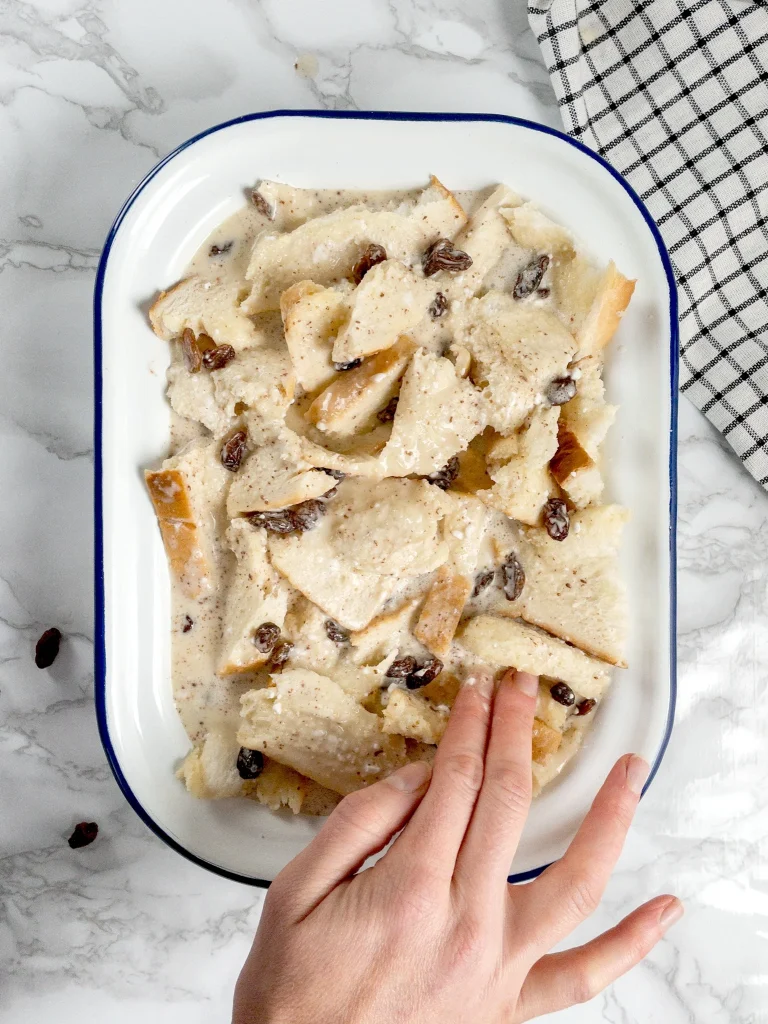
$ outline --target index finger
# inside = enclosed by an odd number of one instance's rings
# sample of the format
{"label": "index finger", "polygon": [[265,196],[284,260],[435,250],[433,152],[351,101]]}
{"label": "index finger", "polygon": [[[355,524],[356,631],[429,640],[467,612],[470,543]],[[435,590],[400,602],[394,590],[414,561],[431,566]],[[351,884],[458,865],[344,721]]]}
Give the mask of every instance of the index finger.
{"label": "index finger", "polygon": [[458,852],[465,835],[483,779],[485,754],[494,684],[493,676],[487,669],[481,669],[470,674],[456,697],[446,729],[436,753],[431,783],[427,794],[386,857],[391,862],[406,857],[410,863],[429,864],[431,871],[445,880],[452,879]]}

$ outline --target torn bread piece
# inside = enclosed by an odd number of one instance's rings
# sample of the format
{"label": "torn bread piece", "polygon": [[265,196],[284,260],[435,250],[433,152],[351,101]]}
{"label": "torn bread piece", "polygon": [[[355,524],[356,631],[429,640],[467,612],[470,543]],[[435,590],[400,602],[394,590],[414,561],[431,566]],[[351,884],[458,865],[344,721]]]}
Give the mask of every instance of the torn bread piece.
{"label": "torn bread piece", "polygon": [[414,204],[405,203],[397,210],[371,210],[360,204],[335,211],[313,219],[285,234],[265,233],[255,243],[246,277],[252,284],[251,294],[242,304],[242,311],[251,314],[279,308],[279,296],[295,282],[309,279],[326,286],[349,276],[366,245],[373,243],[383,246],[388,257],[414,266],[432,242],[441,237],[453,237],[466,220],[465,214],[453,195],[434,179]]}
{"label": "torn bread piece", "polygon": [[339,331],[333,344],[332,362],[344,364],[389,348],[398,338],[412,330],[427,314],[429,305],[435,297],[437,285],[394,259],[387,259],[371,268],[351,296],[351,307],[346,325]]}
{"label": "torn bread piece", "polygon": [[560,411],[558,407],[538,406],[522,429],[512,437],[502,439],[497,445],[490,448],[487,458],[488,470],[494,484],[490,490],[478,492],[478,497],[489,505],[499,510],[512,519],[533,525],[539,521],[543,506],[554,490],[549,467],[550,461],[558,451],[558,422]]}
{"label": "torn bread piece", "polygon": [[351,633],[349,640],[352,650],[352,658],[355,663],[363,665],[379,663],[397,651],[403,638],[413,631],[418,609],[422,602],[422,597],[415,597],[392,609],[384,612],[372,620],[365,628]]}
{"label": "torn bread piece", "polygon": [[487,664],[500,667],[515,667],[517,670],[564,681],[586,698],[598,698],[610,682],[610,666],[555,637],[517,620],[486,615],[480,615],[468,620],[460,629],[458,639],[460,644]]}
{"label": "torn bread piece", "polygon": [[207,439],[196,439],[170,459],[165,460],[160,470],[146,471],[145,478],[158,521],[172,575],[177,579],[183,592],[190,597],[197,597],[212,590],[212,575],[217,561],[218,531],[224,520],[224,505],[227,485],[231,476],[221,463],[217,443]]}
{"label": "torn bread piece", "polygon": [[403,737],[389,736],[383,732],[380,718],[364,709],[332,679],[307,670],[292,670],[273,677],[275,685],[266,689],[249,691],[241,699],[241,725],[237,739],[241,745],[257,750],[334,791],[345,795],[383,778],[409,761]]}
{"label": "torn bread piece", "polygon": [[413,632],[417,639],[434,655],[444,658],[448,653],[465,605],[474,587],[474,578],[480,546],[484,536],[488,514],[482,502],[475,498],[448,492],[443,496],[446,507],[445,534],[449,549],[449,557],[445,565],[441,566],[427,596]]}
{"label": "torn bread piece", "polygon": [[543,764],[549,756],[553,754],[559,749],[562,739],[561,732],[553,728],[538,718],[534,718],[532,733],[532,760],[538,764]]}
{"label": "torn bread piece", "polygon": [[565,375],[576,348],[576,340],[553,313],[514,300],[509,294],[490,292],[480,299],[471,300],[467,303],[458,334],[460,342],[468,348],[472,355],[471,377],[483,390],[483,396],[489,412],[489,423],[500,433],[505,435],[519,428],[534,408],[543,402],[545,389],[554,379]]}
{"label": "torn bread piece", "polygon": [[627,278],[619,272],[612,260],[598,282],[594,299],[576,335],[578,346],[578,358],[598,354],[611,340],[631,299],[636,282]]}
{"label": "torn bread piece", "polygon": [[278,811],[285,807],[297,814],[302,810],[303,804],[312,782],[307,778],[291,768],[271,759],[265,759],[265,765],[260,775],[255,779],[242,782],[244,795],[259,802],[273,811]]}
{"label": "torn bread piece", "polygon": [[287,409],[294,397],[295,379],[287,352],[264,348],[242,352],[222,369],[213,372],[215,396],[217,403],[232,423],[241,413],[246,415],[249,439],[252,443],[260,444],[274,436],[284,422]]}
{"label": "torn bread piece", "polygon": [[549,219],[534,203],[526,202],[513,207],[507,205],[499,211],[506,222],[513,238],[521,247],[550,255],[559,259],[571,259],[574,253],[574,242],[569,232],[562,226]]}
{"label": "torn bread piece", "polygon": [[321,392],[307,410],[306,418],[322,432],[338,437],[345,437],[356,434],[376,423],[376,414],[385,407],[396,390],[398,379],[402,376],[415,349],[413,342],[408,337],[403,337],[391,347],[368,358],[359,366],[339,374],[325,390]]}
{"label": "torn bread piece", "polygon": [[[551,460],[549,467],[550,473],[572,505],[577,508],[583,508],[599,502],[604,486],[600,470],[592,458],[580,444],[577,437],[561,423],[557,435],[557,450]],[[532,525],[536,520],[524,520]]]}
{"label": "torn bread piece", "polygon": [[280,306],[286,343],[297,382],[309,393],[328,384],[336,375],[332,355],[336,336],[348,321],[350,312],[348,292],[337,288],[326,288],[309,281],[302,281],[293,285],[280,295]]}
{"label": "torn bread piece", "polygon": [[372,572],[362,572],[348,559],[338,554],[330,542],[331,526],[330,517],[327,513],[323,521],[313,529],[301,534],[285,536],[270,535],[269,547],[272,564],[299,591],[345,629],[361,630],[379,613],[401,584],[398,577]]}
{"label": "torn bread piece", "polygon": [[443,736],[449,716],[449,708],[439,710],[422,697],[407,690],[394,687],[390,692],[382,714],[384,733],[401,736],[429,744],[438,744]]}
{"label": "torn bread piece", "polygon": [[222,635],[222,649],[217,671],[222,676],[254,670],[264,664],[269,659],[271,651],[262,651],[254,642],[255,633],[259,626],[270,622],[282,628],[292,591],[271,565],[267,556],[266,531],[253,528],[245,519],[235,519],[227,529],[227,540],[237,559],[237,563],[227,596]]}
{"label": "torn bread piece", "polygon": [[324,674],[330,674],[338,662],[342,648],[329,637],[326,623],[330,622],[328,615],[320,608],[301,594],[297,594],[291,603],[283,624],[282,635],[294,645],[291,654],[291,667],[304,668]]}
{"label": "torn bread piece", "polygon": [[300,439],[292,432],[284,429],[274,439],[259,447],[248,456],[232,480],[227,500],[227,512],[231,518],[248,512],[283,509],[309,499],[321,497],[335,486],[336,480],[322,469],[302,468]]}
{"label": "torn bread piece", "polygon": [[502,258],[506,250],[514,243],[502,211],[519,205],[522,201],[516,193],[505,185],[499,185],[473,213],[467,223],[455,238],[454,245],[472,258],[472,266],[458,274],[439,272],[433,279],[450,300],[462,300],[477,293],[481,288],[486,277]]}
{"label": "torn bread piece", "polygon": [[420,688],[419,694],[428,700],[436,707],[445,706],[451,709],[462,685],[461,681],[456,675],[443,670],[433,681]]}
{"label": "torn bread piece", "polygon": [[448,359],[417,349],[404,376],[390,438],[379,458],[385,473],[390,476],[403,476],[411,474],[427,475],[442,468],[452,456],[466,448],[472,438],[483,430],[486,424],[485,404],[482,395],[471,382],[457,377],[453,364]]}
{"label": "torn bread piece", "polygon": [[[629,517],[627,510],[617,505],[591,507],[571,513],[569,535],[562,541],[553,541],[542,527],[527,528],[525,534],[537,557],[526,563],[526,583],[521,614],[525,620],[544,629],[596,657],[617,666],[626,667],[624,650],[628,615],[625,589],[619,575],[618,554],[623,528]],[[585,693],[589,698],[596,694]]]}
{"label": "torn bread piece", "polygon": [[237,758],[240,746],[233,731],[210,731],[201,745],[192,748],[177,771],[177,777],[184,782],[188,791],[194,796],[200,799],[222,799],[242,795],[243,783],[237,770]]}
{"label": "torn bread piece", "polygon": [[198,276],[192,276],[182,280],[166,291],[162,291],[149,310],[150,323],[156,334],[166,340],[179,337],[187,327],[197,335],[204,332],[218,344],[229,344],[237,351],[263,343],[263,335],[240,307],[242,286],[237,282],[213,282]]}
{"label": "torn bread piece", "polygon": [[190,373],[181,358],[174,358],[167,370],[167,396],[173,410],[181,417],[201,423],[216,437],[221,437],[230,429],[231,419],[217,402],[213,374],[206,372]]}
{"label": "torn bread piece", "polygon": [[441,526],[445,508],[442,491],[423,480],[388,478],[375,483],[353,480],[342,481],[327,515],[329,526],[328,541],[331,551],[361,572],[410,577],[432,572],[448,560],[449,548]]}
{"label": "torn bread piece", "polygon": [[578,361],[572,369],[571,374],[576,381],[577,388],[576,395],[571,400],[561,407],[561,422],[593,460],[597,461],[600,448],[616,416],[618,408],[605,402],[605,387],[601,376],[602,366],[600,356],[590,356]]}

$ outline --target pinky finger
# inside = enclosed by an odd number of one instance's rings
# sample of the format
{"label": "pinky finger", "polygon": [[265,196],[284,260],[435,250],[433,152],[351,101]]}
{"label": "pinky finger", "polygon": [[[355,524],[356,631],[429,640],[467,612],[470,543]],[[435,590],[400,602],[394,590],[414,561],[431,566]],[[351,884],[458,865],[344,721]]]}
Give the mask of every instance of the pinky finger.
{"label": "pinky finger", "polygon": [[516,1024],[588,1001],[644,959],[669,929],[684,913],[683,905],[675,896],[661,896],[638,908],[616,926],[585,945],[563,952],[545,956],[534,965],[524,983],[513,1020]]}

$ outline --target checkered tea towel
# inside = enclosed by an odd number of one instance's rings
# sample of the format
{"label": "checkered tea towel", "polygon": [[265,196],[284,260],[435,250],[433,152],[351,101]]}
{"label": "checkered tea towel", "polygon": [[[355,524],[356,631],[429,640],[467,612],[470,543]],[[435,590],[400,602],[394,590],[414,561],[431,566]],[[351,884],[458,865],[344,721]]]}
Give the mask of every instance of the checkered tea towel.
{"label": "checkered tea towel", "polygon": [[681,339],[681,390],[709,417],[761,485],[768,487],[768,0],[528,0],[529,21],[543,52],[567,131],[602,155],[626,177],[656,220],[670,254],[678,283]]}

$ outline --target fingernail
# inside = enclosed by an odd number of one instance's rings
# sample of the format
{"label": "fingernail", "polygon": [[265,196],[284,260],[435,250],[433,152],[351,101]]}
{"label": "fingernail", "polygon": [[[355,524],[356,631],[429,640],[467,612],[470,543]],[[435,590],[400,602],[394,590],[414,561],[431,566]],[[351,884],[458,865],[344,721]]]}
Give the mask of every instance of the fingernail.
{"label": "fingernail", "polygon": [[626,783],[629,790],[637,795],[640,795],[650,772],[650,766],[640,755],[632,754],[628,762],[626,772]]}
{"label": "fingernail", "polygon": [[684,907],[679,899],[673,898],[667,903],[659,916],[658,923],[661,930],[666,931],[682,917],[684,913]]}
{"label": "fingernail", "polygon": [[426,784],[431,774],[431,766],[425,762],[412,762],[386,778],[386,782],[394,788],[403,792],[412,793],[416,791]]}
{"label": "fingernail", "polygon": [[514,682],[518,689],[524,694],[529,697],[535,697],[538,695],[539,683],[538,677],[526,672],[517,671],[514,675]]}

